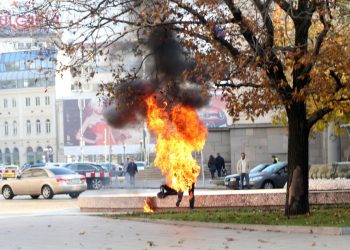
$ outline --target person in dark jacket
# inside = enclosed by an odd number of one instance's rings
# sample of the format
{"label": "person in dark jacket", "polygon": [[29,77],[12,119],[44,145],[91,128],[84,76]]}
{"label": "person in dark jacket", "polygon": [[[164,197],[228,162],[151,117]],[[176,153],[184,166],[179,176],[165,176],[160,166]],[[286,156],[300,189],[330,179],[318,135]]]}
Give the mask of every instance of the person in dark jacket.
{"label": "person in dark jacket", "polygon": [[217,170],[216,161],[214,157],[212,156],[214,155],[210,155],[208,163],[208,167],[210,171],[211,175],[211,179],[214,179],[216,170]]}
{"label": "person in dark jacket", "polygon": [[225,162],[223,156],[222,158],[218,152],[217,155],[217,156],[215,160],[217,172],[218,172],[218,177],[221,177],[221,173],[224,168],[225,170]]}
{"label": "person in dark jacket", "polygon": [[130,185],[134,186],[135,184],[135,174],[138,172],[136,162],[135,164],[134,159],[132,159],[129,163],[127,167],[127,170],[126,170],[130,177]]}

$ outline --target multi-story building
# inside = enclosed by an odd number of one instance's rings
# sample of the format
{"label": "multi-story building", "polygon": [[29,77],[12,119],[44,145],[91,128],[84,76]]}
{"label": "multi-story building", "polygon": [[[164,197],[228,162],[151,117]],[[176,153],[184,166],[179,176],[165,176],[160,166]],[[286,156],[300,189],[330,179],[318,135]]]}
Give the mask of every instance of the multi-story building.
{"label": "multi-story building", "polygon": [[0,30],[0,163],[11,164],[19,164],[49,160],[53,161],[57,158],[56,135],[55,87],[56,51],[51,41],[51,37],[46,33],[41,31],[28,33],[22,32],[17,33]]}

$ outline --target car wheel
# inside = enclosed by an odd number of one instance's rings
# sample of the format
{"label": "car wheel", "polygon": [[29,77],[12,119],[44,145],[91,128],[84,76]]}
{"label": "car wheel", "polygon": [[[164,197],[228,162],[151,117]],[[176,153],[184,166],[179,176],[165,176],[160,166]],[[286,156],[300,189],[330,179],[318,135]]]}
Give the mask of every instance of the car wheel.
{"label": "car wheel", "polygon": [[273,189],[274,188],[274,184],[270,181],[268,181],[264,182],[264,184],[262,186],[263,189]]}
{"label": "car wheel", "polygon": [[78,198],[80,194],[79,192],[74,192],[76,193],[69,193],[69,196],[73,199]]}
{"label": "car wheel", "polygon": [[102,185],[102,183],[101,179],[94,178],[96,179],[92,179],[91,184],[91,186],[93,190],[97,190],[101,189]]}
{"label": "car wheel", "polygon": [[12,187],[6,186],[5,186],[2,191],[3,197],[6,199],[12,199],[14,196],[13,192],[11,188]]}
{"label": "car wheel", "polygon": [[38,199],[40,195],[30,195],[32,199]]}
{"label": "car wheel", "polygon": [[46,199],[52,199],[54,195],[53,191],[52,190],[49,186],[45,185],[46,186],[43,186],[42,190],[42,194],[45,200]]}

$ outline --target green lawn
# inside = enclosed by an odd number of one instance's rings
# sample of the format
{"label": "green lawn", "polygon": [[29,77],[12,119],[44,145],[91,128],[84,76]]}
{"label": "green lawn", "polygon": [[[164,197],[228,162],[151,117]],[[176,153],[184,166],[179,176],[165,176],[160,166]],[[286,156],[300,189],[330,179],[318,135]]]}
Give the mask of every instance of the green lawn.
{"label": "green lawn", "polygon": [[284,211],[277,209],[227,209],[205,210],[198,209],[191,211],[155,212],[157,213],[131,213],[123,215],[117,215],[117,217],[124,217],[141,218],[186,221],[214,222],[221,223],[248,224],[284,225],[315,226],[350,227],[350,206],[345,206],[343,207],[322,207],[312,208],[310,214],[301,216],[294,216],[288,219],[288,218],[284,216]]}

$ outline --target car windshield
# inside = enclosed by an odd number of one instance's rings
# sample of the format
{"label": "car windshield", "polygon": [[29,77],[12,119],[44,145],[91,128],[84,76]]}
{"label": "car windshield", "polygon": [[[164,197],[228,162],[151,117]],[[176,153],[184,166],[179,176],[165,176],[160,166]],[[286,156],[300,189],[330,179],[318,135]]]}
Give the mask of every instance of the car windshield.
{"label": "car windshield", "polygon": [[276,172],[278,171],[286,165],[286,163],[284,162],[279,163],[273,164],[262,170],[262,172]]}
{"label": "car windshield", "polygon": [[145,163],[141,162],[136,162],[136,165],[139,166],[145,166]]}
{"label": "car windshield", "polygon": [[89,164],[92,166],[96,168],[97,168],[98,171],[103,171],[104,169],[101,165],[95,164]]}
{"label": "car windshield", "polygon": [[258,165],[251,170],[250,172],[252,173],[256,172],[260,172],[268,166],[268,164],[260,164]]}
{"label": "car windshield", "polygon": [[68,175],[75,174],[75,172],[69,169],[65,168],[50,168],[50,171],[55,175]]}

